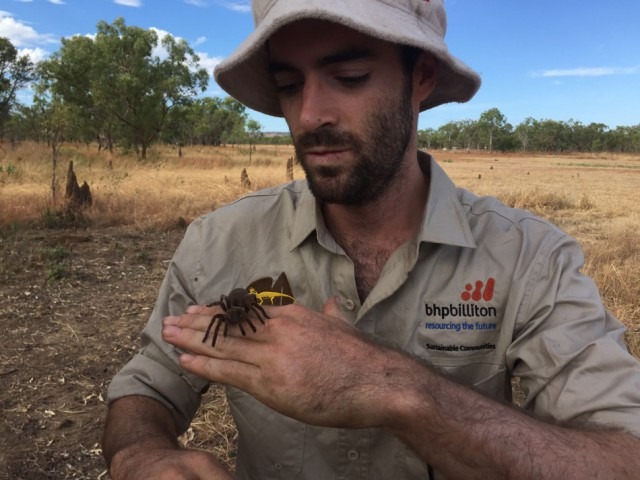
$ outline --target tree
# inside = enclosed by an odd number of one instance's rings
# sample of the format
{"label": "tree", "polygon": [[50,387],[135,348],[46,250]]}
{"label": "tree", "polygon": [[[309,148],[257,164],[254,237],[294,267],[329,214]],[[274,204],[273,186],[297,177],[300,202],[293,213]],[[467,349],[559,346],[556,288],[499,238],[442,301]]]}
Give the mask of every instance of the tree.
{"label": "tree", "polygon": [[478,121],[478,126],[482,132],[483,131],[486,136],[489,151],[493,151],[493,142],[494,138],[499,132],[503,134],[507,124],[506,117],[496,108],[492,108],[482,113]]}
{"label": "tree", "polygon": [[536,127],[537,121],[531,117],[527,117],[524,121],[517,126],[515,130],[515,134],[520,142],[523,150],[526,151],[528,150],[530,140],[532,132]]}
{"label": "tree", "polygon": [[247,136],[249,140],[249,165],[251,165],[251,159],[252,151],[254,147],[255,141],[263,135],[261,131],[262,127],[260,123],[254,120],[249,120],[246,125],[246,130]]}
{"label": "tree", "polygon": [[155,31],[126,26],[124,19],[118,18],[111,25],[103,21],[98,23],[96,39],[81,37],[63,39],[62,47],[44,66],[48,83],[54,95],[59,95],[65,103],[78,107],[78,112],[84,112],[84,124],[88,127],[92,124],[101,129],[96,135],[106,134],[110,137],[115,136],[122,145],[132,147],[141,159],[145,159],[148,147],[161,135],[172,109],[188,105],[197,94],[205,90],[208,80],[207,72],[198,66],[199,58],[183,39],[179,41],[168,35],[161,39],[161,44],[166,52],[166,58],[162,59],[152,53],[158,45],[158,37]]}
{"label": "tree", "polygon": [[235,143],[243,141],[245,123],[247,119],[246,108],[234,99],[229,97],[224,99],[208,97],[196,100],[189,110],[189,123],[191,127],[191,143],[218,146],[227,142]]}
{"label": "tree", "polygon": [[466,149],[471,149],[474,144],[477,145],[478,141],[478,122],[471,120],[464,120],[456,122],[458,130],[457,145],[462,147]]}
{"label": "tree", "polygon": [[432,128],[422,130],[418,130],[417,141],[419,148],[431,149],[431,143],[435,132]]}
{"label": "tree", "polygon": [[6,38],[0,36],[0,128],[8,116],[8,113],[15,104],[16,100],[16,92],[25,86],[34,79],[34,66],[28,56],[18,56],[18,52],[11,42]]}
{"label": "tree", "polygon": [[68,107],[60,101],[60,97],[48,98],[45,92],[41,91],[41,87],[37,87],[36,94],[32,105],[28,106],[21,106],[19,109],[19,115],[23,117],[25,122],[29,124],[31,129],[46,140],[48,145],[51,149],[52,174],[51,185],[52,204],[55,208],[57,201],[57,166],[58,154],[67,134],[73,130],[73,117]]}
{"label": "tree", "polygon": [[451,148],[456,145],[457,139],[460,132],[460,125],[456,122],[448,122],[440,127],[438,130],[441,146],[443,148]]}
{"label": "tree", "polygon": [[69,39],[62,38],[62,48],[53,54],[50,59],[42,62],[38,66],[40,81],[38,88],[41,96],[47,94],[53,102],[63,104],[74,117],[76,126],[73,132],[73,140],[88,142],[97,138],[101,135],[108,120],[96,100],[93,87],[93,78],[95,74],[93,64],[96,53],[93,40],[87,37],[76,36]]}

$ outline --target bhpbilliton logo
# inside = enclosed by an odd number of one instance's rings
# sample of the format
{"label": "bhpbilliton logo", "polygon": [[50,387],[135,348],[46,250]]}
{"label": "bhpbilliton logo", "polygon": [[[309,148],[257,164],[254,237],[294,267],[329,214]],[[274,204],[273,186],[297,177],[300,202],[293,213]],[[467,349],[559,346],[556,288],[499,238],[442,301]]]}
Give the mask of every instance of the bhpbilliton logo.
{"label": "bhpbilliton logo", "polygon": [[495,286],[495,279],[491,277],[486,281],[486,286],[483,281],[479,280],[475,282],[475,287],[471,283],[465,284],[465,290],[461,294],[461,299],[464,301],[479,301],[481,300],[488,301],[492,300]]}

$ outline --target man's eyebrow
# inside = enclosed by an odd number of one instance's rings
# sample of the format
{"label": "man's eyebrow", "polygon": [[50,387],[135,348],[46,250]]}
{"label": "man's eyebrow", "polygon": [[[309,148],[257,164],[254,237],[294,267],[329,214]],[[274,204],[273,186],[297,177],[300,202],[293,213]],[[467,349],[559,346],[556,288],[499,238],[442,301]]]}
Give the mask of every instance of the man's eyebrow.
{"label": "man's eyebrow", "polygon": [[338,63],[361,60],[364,59],[371,59],[376,56],[371,49],[363,47],[352,47],[326,56],[319,60],[318,65],[319,67],[323,67]]}
{"label": "man's eyebrow", "polygon": [[[316,66],[320,68],[340,63],[360,60],[365,59],[371,59],[377,57],[371,49],[362,47],[354,47],[335,52],[323,57],[316,62]],[[298,70],[292,65],[285,62],[275,61],[270,61],[268,67],[271,74],[286,72],[294,72]]]}

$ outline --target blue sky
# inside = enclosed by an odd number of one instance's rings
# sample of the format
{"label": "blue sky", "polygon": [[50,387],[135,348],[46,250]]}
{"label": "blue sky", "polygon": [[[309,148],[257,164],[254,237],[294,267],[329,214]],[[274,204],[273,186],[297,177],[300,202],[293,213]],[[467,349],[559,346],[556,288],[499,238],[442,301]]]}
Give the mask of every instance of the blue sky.
{"label": "blue sky", "polygon": [[[448,49],[482,75],[483,86],[470,103],[441,106],[421,114],[418,128],[436,128],[447,122],[468,119],[476,120],[483,111],[496,106],[514,126],[530,116],[536,119],[575,120],[585,123],[601,122],[611,126],[640,124],[640,0],[611,0],[604,2],[577,0],[446,0],[449,27],[447,35]],[[8,37],[21,52],[30,54],[33,60],[40,60],[58,49],[61,37],[95,34],[97,21],[104,20],[110,23],[118,17],[124,17],[127,25],[155,29],[186,40],[201,56],[201,65],[211,72],[216,63],[229,54],[254,27],[248,0],[0,0],[0,36]],[[250,111],[250,116],[261,123],[264,131],[286,131],[285,121]],[[207,95],[224,95],[211,78]]]}

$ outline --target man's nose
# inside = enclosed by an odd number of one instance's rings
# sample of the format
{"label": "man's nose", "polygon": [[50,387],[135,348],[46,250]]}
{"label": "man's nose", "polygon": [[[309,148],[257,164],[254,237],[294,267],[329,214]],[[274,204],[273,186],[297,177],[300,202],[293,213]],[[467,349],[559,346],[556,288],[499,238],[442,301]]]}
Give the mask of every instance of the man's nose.
{"label": "man's nose", "polygon": [[300,120],[302,128],[307,131],[312,131],[323,126],[336,124],[337,118],[337,111],[332,97],[328,88],[320,81],[312,79],[308,79],[305,83],[303,88],[301,109],[300,114]]}

